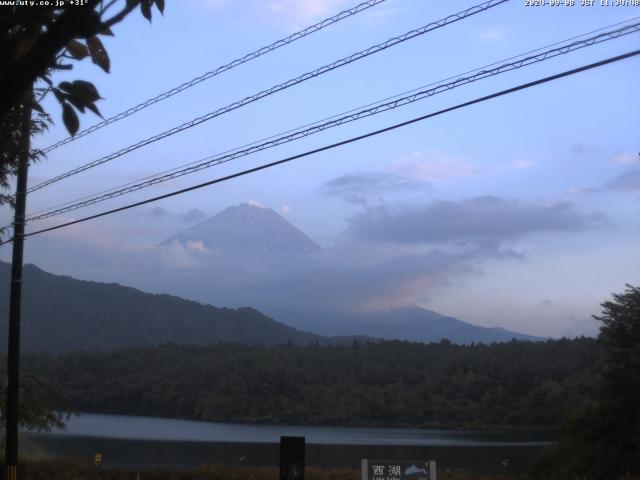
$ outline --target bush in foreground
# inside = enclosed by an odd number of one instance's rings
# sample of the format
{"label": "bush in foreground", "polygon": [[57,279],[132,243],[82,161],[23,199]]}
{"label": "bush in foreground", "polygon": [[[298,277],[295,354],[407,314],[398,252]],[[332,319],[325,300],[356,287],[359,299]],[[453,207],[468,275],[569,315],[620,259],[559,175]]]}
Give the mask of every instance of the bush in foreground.
{"label": "bush in foreground", "polygon": [[[75,480],[79,479],[88,480],[279,480],[279,468],[251,467],[203,466],[190,470],[141,470],[118,468],[98,468],[91,462],[72,459],[47,459],[23,463],[20,467],[19,477],[24,480]],[[305,480],[361,480],[360,470],[346,469],[322,469],[314,467],[308,467],[305,471]],[[439,472],[438,480],[526,480],[527,477],[517,476],[483,475],[476,476],[458,472]]]}

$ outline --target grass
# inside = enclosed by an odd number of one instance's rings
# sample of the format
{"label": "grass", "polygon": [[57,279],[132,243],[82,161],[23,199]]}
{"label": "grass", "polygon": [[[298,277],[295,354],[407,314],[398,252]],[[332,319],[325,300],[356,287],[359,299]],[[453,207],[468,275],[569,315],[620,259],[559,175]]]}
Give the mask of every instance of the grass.
{"label": "grass", "polygon": [[[92,462],[63,458],[34,460],[22,463],[19,469],[19,480],[76,480],[80,479],[89,480],[279,480],[279,468],[206,466],[187,470],[141,470],[118,468],[97,468]],[[308,466],[305,472],[305,480],[361,480],[360,470],[346,469],[322,469]],[[478,476],[466,474],[461,472],[438,472],[438,480],[525,480],[525,477],[516,476],[482,475]]]}

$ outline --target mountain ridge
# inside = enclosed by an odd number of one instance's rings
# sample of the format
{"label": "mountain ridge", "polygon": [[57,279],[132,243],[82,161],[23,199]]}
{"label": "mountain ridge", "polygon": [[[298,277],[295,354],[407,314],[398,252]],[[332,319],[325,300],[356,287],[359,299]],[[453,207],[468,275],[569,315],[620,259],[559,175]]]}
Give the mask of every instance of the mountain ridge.
{"label": "mountain ridge", "polygon": [[209,249],[220,249],[238,252],[272,251],[296,254],[310,254],[319,252],[323,249],[301,231],[286,220],[280,215],[270,208],[245,203],[235,206],[229,207],[212,217],[196,224],[161,242],[159,246],[167,246],[177,241],[183,244],[190,242],[202,242],[202,246]]}
{"label": "mountain ridge", "polygon": [[302,313],[283,310],[267,310],[268,313],[286,324],[321,335],[349,335],[353,330],[371,337],[389,340],[401,340],[425,343],[436,342],[446,339],[459,344],[505,342],[513,339],[529,341],[543,341],[547,338],[534,336],[508,330],[502,327],[485,327],[472,324],[456,318],[416,306],[407,306],[378,312],[366,313]]}
{"label": "mountain ridge", "polygon": [[[301,331],[281,323],[250,307],[233,309],[216,307],[170,295],[149,293],[114,283],[104,283],[80,280],[67,276],[51,274],[32,264],[25,264],[23,271],[23,287],[22,342],[24,351],[43,351],[55,353],[72,350],[109,350],[127,347],[153,346],[169,342],[204,346],[222,342],[242,343],[252,345],[307,344],[312,343],[326,344],[352,343],[352,338],[329,338]],[[0,350],[6,348],[9,290],[10,264],[0,261],[0,310],[5,313],[0,320]]]}
{"label": "mountain ridge", "polygon": [[[509,341],[514,338],[524,340],[542,340],[542,338],[523,335],[497,327],[493,329],[471,325],[460,320],[416,307],[412,307],[371,315],[360,315],[350,330],[330,330],[338,322],[344,325],[350,314],[295,314],[299,318],[304,315],[303,321],[297,321],[284,311],[277,314],[278,321],[251,307],[232,308],[218,307],[162,293],[149,293],[115,283],[103,283],[76,279],[68,276],[51,274],[32,264],[25,264],[24,269],[22,340],[24,351],[42,351],[56,353],[73,350],[112,350],[127,347],[140,347],[171,343],[201,346],[224,342],[239,343],[251,345],[314,344],[324,345],[349,344],[355,341],[377,341],[382,338],[428,343],[447,339],[454,343]],[[0,320],[0,350],[6,345],[10,267],[8,263],[0,262],[0,309],[5,313]],[[409,329],[401,314],[407,315],[423,329],[420,335]],[[439,330],[433,328],[437,323],[424,321],[425,312],[435,316],[440,325]],[[452,325],[459,330],[452,336]],[[431,333],[425,331],[424,326],[432,328]]]}

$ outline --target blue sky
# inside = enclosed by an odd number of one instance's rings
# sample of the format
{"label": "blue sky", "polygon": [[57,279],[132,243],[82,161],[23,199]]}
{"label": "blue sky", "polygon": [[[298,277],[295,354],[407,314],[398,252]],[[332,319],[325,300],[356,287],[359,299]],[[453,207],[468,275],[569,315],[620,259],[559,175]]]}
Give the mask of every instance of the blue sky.
{"label": "blue sky", "polygon": [[[639,58],[634,58],[458,111],[380,136],[211,188],[205,189],[28,240],[26,258],[52,272],[153,288],[113,265],[113,261],[158,243],[189,225],[180,217],[196,207],[210,217],[228,206],[251,201],[271,207],[331,252],[354,250],[371,252],[369,263],[400,264],[399,259],[445,252],[449,261],[446,268],[398,273],[386,296],[365,288],[352,308],[385,308],[414,303],[481,325],[498,326],[540,335],[570,334],[599,309],[598,304],[627,283],[638,284],[640,262],[637,250],[640,185]],[[522,53],[640,15],[638,7],[527,7],[523,1],[514,0],[290,89],[37,192],[30,196],[27,210],[34,211],[127,182]],[[114,28],[115,37],[103,39],[113,62],[109,76],[86,60],[58,78],[92,80],[104,98],[98,105],[105,118],[356,3],[342,0],[186,0],[169,2],[163,18],[156,14],[150,26],[137,12]],[[370,10],[206,82],[107,128],[51,152],[48,159],[30,169],[31,185],[327,63],[470,6],[469,1],[388,0]],[[462,87],[404,108],[351,124],[63,217],[75,218],[166,192],[376,129],[527,81],[639,48],[640,34],[634,34],[517,71]],[[35,144],[43,147],[66,136],[60,122]],[[82,127],[97,122],[91,114],[81,117]],[[363,266],[350,261],[340,268],[357,270]],[[59,118],[58,107],[49,99],[46,106]],[[37,224],[45,227],[60,221],[57,217]],[[161,207],[163,215],[152,215],[153,207]]]}

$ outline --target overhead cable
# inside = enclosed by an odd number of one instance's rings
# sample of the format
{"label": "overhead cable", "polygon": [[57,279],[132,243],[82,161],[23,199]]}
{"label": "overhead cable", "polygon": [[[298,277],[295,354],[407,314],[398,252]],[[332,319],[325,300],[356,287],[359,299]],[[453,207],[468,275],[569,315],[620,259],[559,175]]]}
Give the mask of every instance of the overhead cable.
{"label": "overhead cable", "polygon": [[[513,93],[602,66],[640,55],[640,49],[576,68],[513,87],[450,107],[402,122],[377,130],[328,145],[245,170],[165,194],[82,218],[28,233],[25,237],[32,236],[74,225],[98,218],[117,213],[140,206],[227,181],[315,154],[359,141],[438,116],[453,111]],[[0,244],[0,245],[8,243],[13,239],[8,239]]]}
{"label": "overhead cable", "polygon": [[606,32],[578,41],[573,42],[488,69],[480,69],[471,75],[458,77],[451,81],[433,86],[429,85],[421,90],[413,91],[408,95],[396,97],[389,101],[383,101],[372,106],[297,129],[278,136],[272,137],[261,143],[254,142],[248,146],[211,156],[192,163],[180,169],[175,169],[132,183],[90,196],[39,212],[27,216],[27,222],[48,218],[114,198],[189,174],[237,159],[335,127],[407,105],[476,81],[535,64],[564,54],[626,35],[640,31],[640,22]]}
{"label": "overhead cable", "polygon": [[410,31],[321,67],[252,95],[163,132],[128,146],[110,154],[54,177],[29,188],[28,194],[72,176],[115,159],[142,147],[181,132],[278,92],[342,67],[432,31],[443,27],[507,2],[508,0],[489,0],[480,4],[468,8],[463,11],[450,15],[440,20]]}
{"label": "overhead cable", "polygon": [[203,161],[261,143],[295,131],[304,128],[319,124],[381,103],[404,96],[435,85],[472,73],[487,69],[494,66],[538,52],[605,30],[640,19],[640,17],[634,17],[629,19],[612,24],[531,50],[481,67],[466,71],[414,89],[390,96],[380,100],[337,114],[315,121],[306,124],[271,136],[250,142],[239,147],[227,150],[211,156],[184,164],[141,178],[92,194],[87,195],[30,213],[31,217],[43,212],[48,212],[57,208],[73,204],[83,200],[95,197],[154,178],[197,164]]}
{"label": "overhead cable", "polygon": [[245,55],[226,64],[218,67],[180,85],[147,100],[137,105],[108,118],[69,137],[63,139],[41,150],[45,154],[57,148],[87,135],[118,121],[128,117],[148,107],[234,68],[312,34],[340,21],[366,10],[387,0],[368,0],[344,11],[277,41]]}

